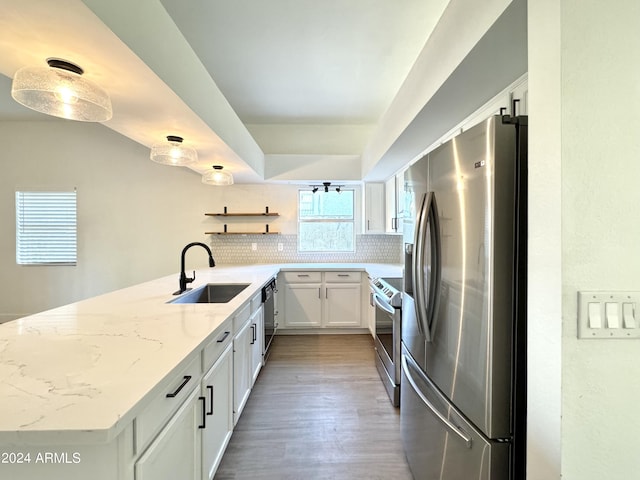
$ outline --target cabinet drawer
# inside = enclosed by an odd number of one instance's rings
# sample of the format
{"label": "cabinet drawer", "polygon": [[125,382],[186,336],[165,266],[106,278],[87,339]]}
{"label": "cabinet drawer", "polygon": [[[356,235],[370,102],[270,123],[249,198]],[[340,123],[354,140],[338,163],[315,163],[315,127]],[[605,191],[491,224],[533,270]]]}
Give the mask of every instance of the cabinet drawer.
{"label": "cabinet drawer", "polygon": [[170,418],[176,412],[188,395],[199,384],[201,375],[201,363],[200,356],[196,355],[179,373],[174,374],[171,381],[165,384],[164,388],[153,399],[135,419],[136,452],[142,452],[145,447],[161,430]]}
{"label": "cabinet drawer", "polygon": [[251,315],[251,305],[248,301],[235,315],[233,319],[233,324],[234,332],[233,330],[234,335],[237,334],[245,323],[248,321]]}
{"label": "cabinet drawer", "polygon": [[361,282],[361,271],[344,271],[340,272],[325,272],[325,282],[348,283]]}
{"label": "cabinet drawer", "polygon": [[258,294],[254,295],[254,296],[251,300],[250,305],[251,303],[251,309],[250,314],[253,315],[260,307],[262,303],[262,293],[261,290]]}
{"label": "cabinet drawer", "polygon": [[322,281],[322,272],[284,272],[283,274],[284,280],[288,283],[318,283]]}
{"label": "cabinet drawer", "polygon": [[217,335],[203,348],[203,372],[207,372],[209,369],[216,361],[225,349],[231,342],[233,338],[233,323],[232,319],[228,319],[221,327]]}

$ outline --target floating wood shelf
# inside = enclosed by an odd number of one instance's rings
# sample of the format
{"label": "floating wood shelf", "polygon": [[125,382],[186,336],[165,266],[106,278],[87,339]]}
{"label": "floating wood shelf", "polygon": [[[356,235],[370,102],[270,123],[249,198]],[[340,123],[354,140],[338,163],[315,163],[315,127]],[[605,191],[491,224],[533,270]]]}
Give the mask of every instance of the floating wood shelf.
{"label": "floating wood shelf", "polygon": [[[269,208],[267,205],[264,212],[248,212],[230,213],[225,205],[223,212],[217,213],[205,213],[206,216],[231,217],[262,217],[279,216],[279,214],[274,212],[269,212]],[[204,232],[208,235],[254,235],[277,234],[280,232],[269,231],[269,224],[265,224],[265,230],[261,232],[252,231],[234,232],[229,232],[226,224],[224,224],[222,232]]]}
{"label": "floating wood shelf", "polygon": [[278,234],[281,232],[275,232],[270,231],[266,232],[205,232],[205,234],[210,235],[261,235]]}
{"label": "floating wood shelf", "polygon": [[279,213],[270,213],[266,212],[268,213],[205,213],[206,216],[225,216],[223,217],[232,216],[279,216]]}
{"label": "floating wood shelf", "polygon": [[269,206],[265,207],[265,212],[255,212],[241,213],[243,212],[236,213],[232,213],[228,212],[226,205],[223,212],[219,213],[205,213],[206,216],[264,216],[279,216],[279,214],[274,212],[269,212]]}

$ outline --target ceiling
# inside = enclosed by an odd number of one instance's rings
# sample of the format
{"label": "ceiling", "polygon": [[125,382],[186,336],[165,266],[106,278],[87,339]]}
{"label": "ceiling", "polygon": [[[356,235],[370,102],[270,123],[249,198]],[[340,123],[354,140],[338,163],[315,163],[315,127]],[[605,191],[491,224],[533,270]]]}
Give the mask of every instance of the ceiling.
{"label": "ceiling", "polygon": [[[0,0],[0,120],[55,120],[22,107],[10,98],[10,80],[20,67],[44,65],[47,57],[65,58],[84,67],[86,77],[101,85],[111,96],[115,116],[104,125],[147,147],[169,135],[179,135],[198,150],[200,161],[192,169],[201,174],[215,164],[225,165],[240,183],[321,181],[328,180],[354,181],[391,174],[392,167],[383,167],[380,153],[365,161],[362,156],[379,141],[381,124],[392,109],[426,45],[444,13],[455,19],[453,4],[474,3],[466,0],[327,0],[320,2],[313,0],[139,0],[57,0]],[[470,31],[484,20],[465,16]],[[501,12],[509,0],[489,0]]]}

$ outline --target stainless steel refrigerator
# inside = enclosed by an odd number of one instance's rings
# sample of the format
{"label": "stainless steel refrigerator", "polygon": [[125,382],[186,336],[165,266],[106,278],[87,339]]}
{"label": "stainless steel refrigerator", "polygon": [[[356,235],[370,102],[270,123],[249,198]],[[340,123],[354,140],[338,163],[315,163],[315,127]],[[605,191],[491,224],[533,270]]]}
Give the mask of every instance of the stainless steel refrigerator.
{"label": "stainless steel refrigerator", "polygon": [[409,168],[405,174],[406,215],[404,222],[405,265],[402,326],[401,429],[405,452],[415,480],[521,480],[525,478],[526,378],[526,306],[527,118],[496,115],[462,133],[425,156]]}

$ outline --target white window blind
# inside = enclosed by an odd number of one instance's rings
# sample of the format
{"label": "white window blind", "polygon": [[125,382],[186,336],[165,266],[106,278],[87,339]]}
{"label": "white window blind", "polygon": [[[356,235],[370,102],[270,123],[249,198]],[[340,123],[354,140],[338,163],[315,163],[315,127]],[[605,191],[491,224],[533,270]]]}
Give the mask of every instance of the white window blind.
{"label": "white window blind", "polygon": [[77,260],[77,230],[76,191],[54,192],[20,192],[16,193],[16,260],[19,265],[75,265]]}

